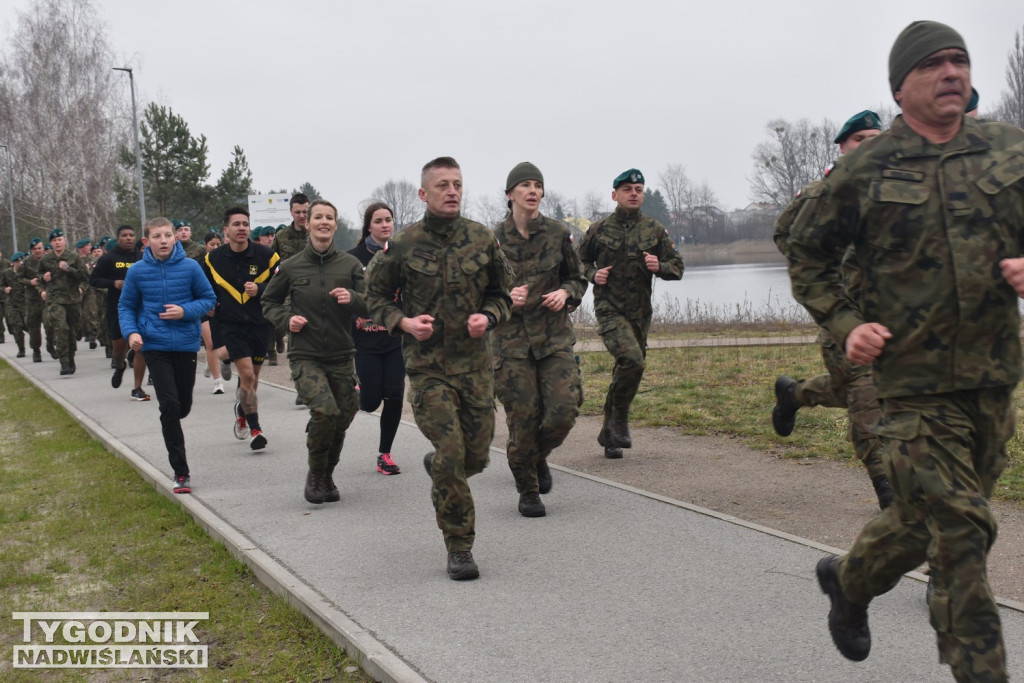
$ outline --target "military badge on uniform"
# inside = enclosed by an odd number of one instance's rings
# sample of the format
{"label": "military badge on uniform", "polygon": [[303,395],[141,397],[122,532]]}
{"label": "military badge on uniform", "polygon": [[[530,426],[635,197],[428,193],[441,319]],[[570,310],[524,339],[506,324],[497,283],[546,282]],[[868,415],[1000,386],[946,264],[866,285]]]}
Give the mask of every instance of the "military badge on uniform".
{"label": "military badge on uniform", "polygon": [[258,270],[258,266],[256,265],[249,265],[249,275],[254,276],[258,275],[259,271]]}

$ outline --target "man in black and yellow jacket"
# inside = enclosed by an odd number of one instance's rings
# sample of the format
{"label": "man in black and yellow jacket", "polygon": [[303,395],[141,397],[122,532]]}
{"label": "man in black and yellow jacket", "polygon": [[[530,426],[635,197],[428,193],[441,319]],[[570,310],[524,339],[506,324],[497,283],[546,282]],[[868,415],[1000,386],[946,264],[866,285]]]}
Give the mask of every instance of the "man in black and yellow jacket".
{"label": "man in black and yellow jacket", "polygon": [[267,440],[259,423],[256,391],[260,371],[271,342],[272,325],[264,318],[261,307],[261,297],[281,257],[270,249],[250,241],[249,211],[242,207],[232,207],[225,211],[224,244],[206,255],[201,264],[217,296],[217,305],[210,321],[214,347],[225,346],[237,372],[239,384],[234,420],[234,434],[240,441],[249,438],[252,451],[266,448]]}

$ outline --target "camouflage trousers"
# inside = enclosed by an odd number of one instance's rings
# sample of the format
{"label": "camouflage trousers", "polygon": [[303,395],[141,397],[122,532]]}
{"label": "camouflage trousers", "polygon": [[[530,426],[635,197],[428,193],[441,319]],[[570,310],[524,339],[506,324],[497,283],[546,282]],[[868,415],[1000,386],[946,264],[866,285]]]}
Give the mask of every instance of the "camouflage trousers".
{"label": "camouflage trousers", "polygon": [[[26,305],[25,316],[25,323],[29,338],[30,347],[34,350],[39,350],[42,346],[42,327],[44,323],[44,305],[40,302],[34,303],[30,302]],[[49,323],[46,321],[47,341],[52,340],[52,336],[49,329]]]}
{"label": "camouflage trousers", "polygon": [[828,373],[798,383],[794,396],[801,407],[821,406],[847,409],[849,421],[847,437],[853,444],[856,456],[864,465],[870,477],[874,477],[885,474],[880,441],[872,429],[882,415],[870,366],[858,366],[848,360],[840,347],[829,338],[822,343],[822,357]]}
{"label": "camouflage trousers", "polygon": [[354,367],[352,359],[340,362],[328,363],[310,360],[290,360],[291,376],[299,397],[309,409],[310,415],[306,428],[307,436],[308,463],[310,470],[332,473],[339,460],[346,433],[358,409]]}
{"label": "camouflage trousers", "polygon": [[[62,364],[72,364],[77,348],[77,340],[80,333],[82,313],[81,305],[77,303],[64,304],[54,303],[47,303],[45,314],[48,326],[48,339],[52,339],[58,356]],[[53,336],[49,336],[51,330]]]}
{"label": "camouflage trousers", "polygon": [[82,300],[81,309],[82,313],[81,320],[81,334],[90,339],[96,339],[98,335],[99,314],[99,310],[93,288],[86,288],[82,296]]}
{"label": "camouflage trousers", "polygon": [[489,462],[489,451],[495,425],[494,384],[493,370],[489,369],[460,374],[449,377],[431,373],[410,373],[409,399],[417,426],[434,447],[431,496],[438,526],[442,532],[447,550],[451,552],[472,549],[475,537],[475,508],[467,478],[483,471]]}
{"label": "camouflage trousers", "polygon": [[5,313],[7,328],[12,335],[19,349],[24,349],[25,339],[24,340],[25,326],[25,321],[24,319],[25,313],[24,309],[7,306]]}
{"label": "camouflage trousers", "polygon": [[97,296],[98,304],[98,323],[97,338],[105,347],[110,348],[111,344],[107,316],[107,312],[105,300],[105,290],[99,290],[103,296]]}
{"label": "camouflage trousers", "polygon": [[537,464],[562,443],[574,425],[583,397],[579,368],[570,349],[564,349],[539,360],[532,358],[501,358],[497,360],[495,370],[495,387],[497,396],[504,406],[509,434],[507,449],[507,458],[519,493],[538,492]]}
{"label": "camouflage trousers", "polygon": [[865,605],[897,582],[902,574],[927,560],[935,587],[929,606],[932,627],[936,630],[940,661],[950,665],[957,681],[1007,681],[999,612],[987,580],[986,557],[996,538],[997,524],[987,502],[1006,463],[1005,444],[1014,431],[1013,387],[999,387],[944,394],[882,399],[884,418],[877,429],[883,444],[887,474],[896,494],[895,503],[872,520],[859,534],[848,554],[839,560],[839,578],[843,591],[852,602]]}
{"label": "camouflage trousers", "polygon": [[639,320],[630,320],[621,316],[604,316],[599,321],[602,340],[606,348],[616,360],[604,407],[605,428],[613,418],[628,420],[629,410],[640,384],[646,365],[647,338],[650,327],[650,317]]}

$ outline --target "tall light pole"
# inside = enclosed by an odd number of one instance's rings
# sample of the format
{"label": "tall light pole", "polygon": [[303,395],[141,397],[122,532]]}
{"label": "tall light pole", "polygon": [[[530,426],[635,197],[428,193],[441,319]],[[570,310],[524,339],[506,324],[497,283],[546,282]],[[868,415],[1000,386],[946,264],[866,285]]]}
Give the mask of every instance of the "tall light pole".
{"label": "tall light pole", "polygon": [[15,218],[13,187],[13,159],[8,145],[0,145],[6,152],[8,163],[8,186],[9,202],[12,236],[12,254],[18,250],[17,245],[17,238]]}
{"label": "tall light pole", "polygon": [[128,67],[113,67],[113,70],[124,71],[129,75],[132,102],[134,135],[137,166],[137,177],[140,213],[142,225],[144,227],[147,219],[145,205],[142,164],[141,159],[141,151],[139,139],[139,133],[133,74],[132,69]]}

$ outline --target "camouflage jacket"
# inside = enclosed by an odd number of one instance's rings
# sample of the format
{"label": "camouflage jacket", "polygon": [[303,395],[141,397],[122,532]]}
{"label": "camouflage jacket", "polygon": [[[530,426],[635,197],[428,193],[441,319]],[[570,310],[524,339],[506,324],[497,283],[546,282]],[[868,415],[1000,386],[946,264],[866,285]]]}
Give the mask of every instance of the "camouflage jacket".
{"label": "camouflage jacket", "polygon": [[[22,265],[18,273],[18,277],[24,287],[24,291],[26,306],[33,306],[38,307],[42,305],[41,292],[41,286],[42,282],[38,279],[40,275],[39,266],[41,259],[36,259],[29,253],[23,260]],[[33,279],[37,280],[37,285],[32,284]]]}
{"label": "camouflage jacket", "polygon": [[[332,243],[324,253],[317,252],[310,242],[297,258],[279,262],[277,272],[268,284],[261,300],[264,317],[279,329],[287,329],[289,319],[294,315],[302,315],[308,322],[299,333],[289,333],[288,358],[294,360],[316,360],[326,362],[336,362],[352,358],[356,352],[351,332],[353,316],[365,314],[363,265],[353,256],[340,250]],[[351,303],[342,306],[329,293],[337,287],[345,287],[351,293]]]}
{"label": "camouflage jacket", "polygon": [[282,261],[301,252],[308,242],[308,230],[300,231],[296,229],[293,221],[288,227],[276,233],[274,239],[271,249],[279,255]]}
{"label": "camouflage jacket", "polygon": [[[486,336],[476,339],[469,337],[467,326],[469,316],[474,313],[490,313],[499,324],[509,318],[511,270],[493,233],[483,225],[459,216],[453,219],[439,218],[428,213],[424,219],[396,234],[387,247],[372,260],[367,270],[367,302],[369,317],[383,324],[393,334],[403,334],[403,353],[409,373],[424,372],[453,375],[491,368]],[[399,324],[404,317],[414,317],[424,314],[434,317],[432,336],[421,342],[401,331]]]}
{"label": "camouflage jacket", "polygon": [[[557,351],[571,347],[575,342],[574,330],[568,314],[579,305],[587,287],[579,257],[574,247],[571,233],[565,225],[555,220],[542,216],[528,222],[529,237],[523,239],[510,215],[495,231],[495,235],[515,276],[514,286],[530,285],[525,305],[511,309],[510,317],[491,332],[491,353],[497,357],[528,358],[531,352],[534,359],[542,359]],[[558,289],[565,289],[570,295],[561,311],[554,312],[541,305],[541,296]]]}
{"label": "camouflage jacket", "polygon": [[9,310],[24,310],[25,304],[25,289],[19,278],[19,272],[15,271],[13,265],[8,267],[0,273],[0,290],[10,287],[11,291],[6,294],[6,300],[5,304]]}
{"label": "camouflage jacket", "polygon": [[205,245],[189,239],[189,241],[181,243],[187,258],[199,261],[205,256],[206,252]]}
{"label": "camouflage jacket", "polygon": [[[864,322],[879,322],[893,333],[873,368],[880,398],[939,393],[1015,384],[1021,375],[1020,319],[1017,294],[1001,275],[999,260],[1022,255],[1024,243],[1024,131],[1001,123],[964,118],[962,128],[952,140],[938,147],[916,133],[898,116],[890,129],[842,158],[823,184],[809,211],[801,211],[788,239],[793,295],[841,346],[850,332]],[[862,313],[844,295],[840,260],[851,243],[864,278],[860,298]]]}
{"label": "camouflage jacket", "polygon": [[608,316],[622,316],[632,320],[650,319],[652,312],[651,299],[654,273],[650,272],[645,265],[644,252],[656,255],[661,263],[657,277],[667,280],[677,280],[682,277],[684,266],[682,258],[676,251],[663,226],[640,212],[627,212],[617,207],[613,214],[591,225],[581,242],[579,252],[587,282],[594,282],[594,274],[600,269],[612,265],[607,284],[594,286],[594,306],[601,332],[605,332],[601,318]]}
{"label": "camouflage jacket", "polygon": [[[46,304],[81,304],[81,288],[85,288],[89,275],[84,261],[78,253],[67,249],[60,257],[51,250],[43,255],[39,262],[39,286],[41,290],[46,292]],[[68,269],[64,270],[58,265],[62,262],[67,262]],[[47,283],[44,278],[46,273],[51,273],[51,280]]]}

